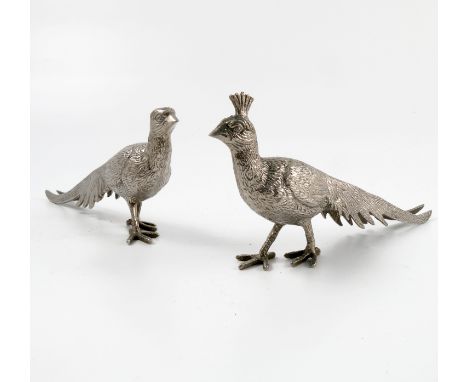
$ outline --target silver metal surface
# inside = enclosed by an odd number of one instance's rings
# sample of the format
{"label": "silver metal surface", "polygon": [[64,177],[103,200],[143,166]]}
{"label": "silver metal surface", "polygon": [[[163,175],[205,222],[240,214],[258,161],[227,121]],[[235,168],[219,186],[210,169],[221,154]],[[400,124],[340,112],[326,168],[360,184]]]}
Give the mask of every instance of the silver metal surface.
{"label": "silver metal surface", "polygon": [[268,251],[283,226],[288,224],[301,226],[305,232],[307,244],[304,250],[287,253],[286,257],[292,259],[292,266],[306,261],[313,266],[320,251],[316,246],[311,221],[314,216],[321,214],[326,217],[328,213],[338,225],[342,225],[341,216],[351,225],[355,223],[359,228],[364,228],[366,224],[374,224],[373,218],[388,226],[387,220],[396,220],[407,223],[421,224],[427,221],[431,215],[431,211],[416,215],[422,209],[423,204],[407,211],[403,210],[386,201],[355,186],[330,176],[307,164],[294,159],[277,157],[263,158],[259,153],[255,129],[247,114],[254,99],[243,92],[229,96],[235,108],[235,114],[222,120],[210,135],[224,142],[230,148],[237,185],[242,199],[258,214],[274,223],[274,227],[258,254],[236,256],[241,262],[239,268],[244,269],[253,265],[262,264],[265,270],[269,269],[269,260],[276,255]]}
{"label": "silver metal surface", "polygon": [[158,236],[156,224],[140,221],[140,212],[143,201],[156,195],[168,182],[171,174],[171,134],[178,120],[172,108],[165,107],[156,109],[150,115],[150,130],[148,142],[135,144],[125,147],[100,167],[95,170],[69,191],[65,193],[59,191],[55,194],[47,190],[46,194],[48,199],[55,204],[62,204],[73,201],[77,201],[76,206],[93,208],[95,203],[101,200],[105,194],[110,197],[114,192],[116,198],[121,197],[127,201],[132,218],[126,222],[130,227],[129,231],[128,244],[138,239],[146,243],[151,243],[151,239]]}

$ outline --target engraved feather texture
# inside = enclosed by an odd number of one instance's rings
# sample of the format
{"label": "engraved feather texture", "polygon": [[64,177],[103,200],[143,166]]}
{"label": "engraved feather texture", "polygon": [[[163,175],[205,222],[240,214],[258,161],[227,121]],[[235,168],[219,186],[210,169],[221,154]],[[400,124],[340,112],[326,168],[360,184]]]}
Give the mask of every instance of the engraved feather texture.
{"label": "engraved feather texture", "polygon": [[75,201],[78,207],[93,208],[105,195],[110,196],[115,192],[116,198],[121,197],[127,201],[131,209],[136,205],[137,212],[134,220],[139,220],[139,210],[143,201],[156,195],[169,181],[171,173],[171,134],[175,125],[178,120],[172,108],[157,108],[150,114],[150,130],[148,142],[130,145],[122,149],[105,163],[92,172],[68,192],[64,193],[59,191],[57,195],[47,190],[46,194],[49,200],[57,205]]}
{"label": "engraved feather texture", "polygon": [[[315,253],[315,242],[310,221],[315,215],[322,214],[325,218],[328,213],[337,224],[342,225],[341,216],[350,224],[354,224],[363,229],[366,224],[374,224],[372,216],[386,226],[386,220],[394,220],[415,224],[422,224],[430,218],[431,211],[416,215],[424,206],[419,206],[407,211],[401,209],[388,202],[353,185],[332,177],[321,171],[303,162],[293,159],[276,157],[264,158],[259,155],[255,128],[248,118],[248,112],[254,98],[242,93],[229,96],[236,114],[222,120],[210,135],[224,142],[230,148],[237,185],[242,198],[250,208],[263,217],[273,222],[277,228],[272,231],[274,237],[282,226],[287,224],[303,226],[306,231],[309,251]],[[264,269],[268,268],[266,255],[261,253]]]}

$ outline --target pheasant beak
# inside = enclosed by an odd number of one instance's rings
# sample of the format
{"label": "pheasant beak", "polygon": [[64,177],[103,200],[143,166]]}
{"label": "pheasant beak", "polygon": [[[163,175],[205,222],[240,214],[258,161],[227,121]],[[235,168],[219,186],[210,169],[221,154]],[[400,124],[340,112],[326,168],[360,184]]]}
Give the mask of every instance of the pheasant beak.
{"label": "pheasant beak", "polygon": [[211,137],[220,139],[219,138],[220,136],[223,128],[223,124],[219,124],[209,135]]}
{"label": "pheasant beak", "polygon": [[166,119],[167,122],[172,123],[177,123],[179,121],[177,117],[175,115],[171,114],[172,115],[169,115]]}
{"label": "pheasant beak", "polygon": [[215,138],[216,136],[216,129],[214,129],[210,134],[209,132],[209,136]]}

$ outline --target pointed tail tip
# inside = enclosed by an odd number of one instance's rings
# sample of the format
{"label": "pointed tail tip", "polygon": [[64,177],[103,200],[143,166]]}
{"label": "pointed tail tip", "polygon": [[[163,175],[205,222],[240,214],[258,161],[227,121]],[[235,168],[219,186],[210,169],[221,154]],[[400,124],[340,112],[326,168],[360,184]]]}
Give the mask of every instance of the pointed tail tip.
{"label": "pointed tail tip", "polygon": [[421,204],[407,211],[418,217],[418,221],[417,224],[422,224],[428,221],[432,214],[432,210],[427,211],[423,213],[419,214],[417,213],[419,212],[424,208],[424,204]]}
{"label": "pointed tail tip", "polygon": [[420,224],[422,224],[428,221],[432,214],[432,210],[430,210],[418,215],[420,218]]}
{"label": "pointed tail tip", "polygon": [[407,211],[412,213],[415,214],[416,214],[424,208],[424,204],[421,204]]}
{"label": "pointed tail tip", "polygon": [[45,190],[45,194],[49,201],[53,203],[57,203],[56,198],[58,195],[55,194],[48,190]]}

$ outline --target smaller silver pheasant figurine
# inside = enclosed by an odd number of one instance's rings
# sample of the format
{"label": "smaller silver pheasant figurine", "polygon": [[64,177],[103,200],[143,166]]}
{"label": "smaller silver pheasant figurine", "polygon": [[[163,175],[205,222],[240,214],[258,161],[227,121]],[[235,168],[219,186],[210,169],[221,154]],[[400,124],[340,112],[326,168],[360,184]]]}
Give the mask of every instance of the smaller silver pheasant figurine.
{"label": "smaller silver pheasant figurine", "polygon": [[351,225],[355,223],[362,229],[366,223],[374,224],[372,216],[387,226],[386,220],[396,220],[407,223],[421,224],[427,221],[431,215],[431,211],[416,215],[425,205],[405,211],[376,196],[350,184],[332,177],[298,160],[277,157],[264,158],[259,155],[256,132],[247,114],[254,98],[242,93],[229,96],[235,108],[235,114],[222,120],[210,136],[219,139],[227,145],[231,152],[236,180],[241,197],[255,212],[274,223],[273,228],[258,254],[236,256],[242,262],[238,268],[243,269],[262,263],[264,270],[269,270],[269,260],[275,257],[274,253],[268,251],[283,226],[288,224],[301,226],[305,232],[307,244],[304,250],[287,253],[285,257],[292,259],[292,265],[294,266],[306,261],[313,267],[320,252],[316,246],[311,222],[312,218],[320,213],[325,217],[329,214],[336,223],[341,226],[341,216]]}
{"label": "smaller silver pheasant figurine", "polygon": [[140,221],[140,212],[143,201],[156,195],[168,182],[171,174],[171,134],[178,120],[173,109],[168,107],[156,108],[150,115],[150,131],[147,143],[140,143],[127,146],[120,151],[104,164],[95,170],[69,191],[65,193],[58,191],[58,195],[46,190],[47,199],[56,204],[62,204],[73,201],[77,201],[77,206],[93,208],[95,203],[101,200],[105,194],[110,197],[114,191],[116,199],[120,196],[126,200],[130,209],[131,218],[126,221],[130,227],[127,242],[129,244],[138,239],[146,243],[151,243],[152,239],[158,237],[156,224]]}

